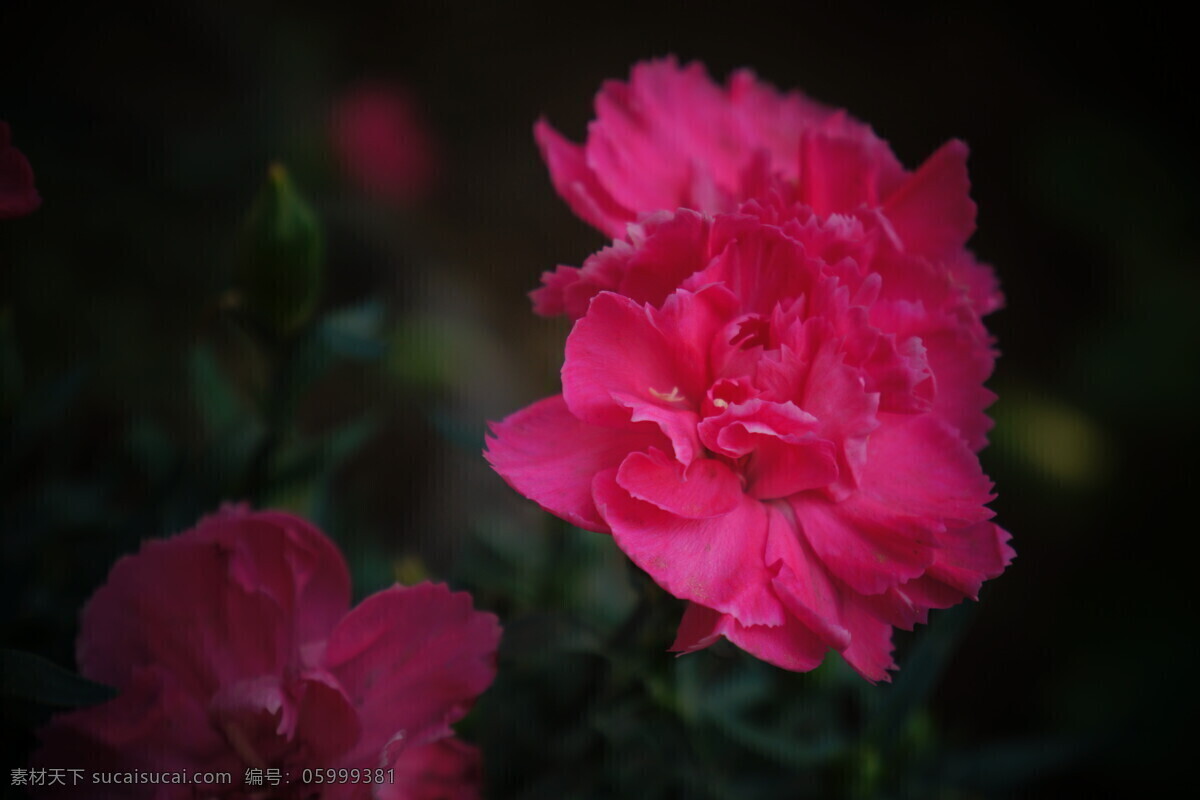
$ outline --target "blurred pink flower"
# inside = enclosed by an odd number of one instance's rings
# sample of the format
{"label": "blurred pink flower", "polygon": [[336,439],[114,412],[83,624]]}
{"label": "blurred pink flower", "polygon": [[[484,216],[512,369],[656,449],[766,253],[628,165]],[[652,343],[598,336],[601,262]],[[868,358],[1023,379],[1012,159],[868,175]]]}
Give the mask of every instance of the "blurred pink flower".
{"label": "blurred pink flower", "polygon": [[[988,314],[1003,303],[991,268],[977,263],[962,247],[975,227],[975,206],[968,196],[967,149],[960,141],[949,141],[912,174],[905,170],[887,145],[867,125],[795,92],[781,93],[743,69],[732,74],[724,88],[713,83],[699,62],[682,67],[671,58],[636,64],[628,83],[607,81],[595,99],[596,116],[583,146],[570,143],[542,120],[534,130],[557,191],[580,217],[616,239],[613,250],[622,251],[625,239],[638,238],[643,232],[626,227],[649,213],[686,208],[708,213],[735,212],[746,200],[773,197],[783,209],[801,208],[804,217],[828,218],[848,214],[876,226],[907,255],[947,263],[956,281],[968,288],[978,314]],[[569,266],[543,276],[545,287],[533,293],[536,313],[581,316],[586,306],[585,292],[573,283],[601,274],[615,282],[612,256],[606,250],[585,263],[583,273]]]}
{"label": "blurred pink flower", "polygon": [[[197,527],[171,539],[147,542],[137,554],[121,559],[83,611],[77,654],[82,675],[117,688],[121,694],[107,703],[55,716],[39,733],[42,745],[34,760],[41,765],[113,772],[231,772],[232,785],[203,787],[207,797],[255,797],[267,790],[301,798],[319,790],[321,798],[427,798],[429,783],[469,777],[476,785],[455,787],[456,797],[477,797],[479,770],[474,748],[455,742],[450,724],[462,717],[492,680],[500,630],[495,616],[473,610],[470,596],[430,583],[379,591],[351,610],[349,576],[344,560],[332,542],[305,521],[286,513],[228,509],[202,520]],[[114,797],[192,798],[196,785],[125,785],[107,787]],[[373,782],[336,781],[304,785],[303,770],[369,770]],[[279,789],[243,784],[246,769],[279,770],[290,783]],[[457,753],[465,768],[448,768]],[[104,796],[104,787],[91,786],[92,796]]]}
{"label": "blurred pink flower", "polygon": [[11,132],[7,123],[0,121],[0,219],[17,217],[26,215],[37,209],[42,202],[35,188],[33,172],[25,156],[11,144]]}
{"label": "blurred pink flower", "polygon": [[928,612],[976,596],[983,581],[1001,574],[1014,555],[1005,532],[990,521],[991,486],[974,454],[986,444],[992,394],[983,387],[996,355],[981,317],[1002,304],[994,274],[964,248],[975,225],[963,144],[951,141],[909,175],[870,128],[794,94],[782,95],[739,71],[724,90],[712,84],[699,64],[681,69],[668,60],[637,65],[629,85],[611,82],[602,89],[586,146],[571,145],[541,123],[536,130],[559,191],[582,217],[620,238],[576,268],[560,266],[533,295],[538,313],[567,315],[577,320],[567,342],[562,395],[541,401],[494,425],[485,456],[513,488],[575,525],[612,534],[617,546],[671,594],[690,601],[673,649],[693,652],[723,636],[757,656],[787,669],[812,670],[832,648],[868,680],[885,680],[892,663],[891,631],[926,621]]}
{"label": "blurred pink flower", "polygon": [[336,154],[351,179],[366,193],[400,205],[411,205],[422,199],[432,187],[437,169],[436,143],[431,135],[414,97],[409,91],[401,87],[367,83],[355,87],[337,101],[332,118],[331,135]]}

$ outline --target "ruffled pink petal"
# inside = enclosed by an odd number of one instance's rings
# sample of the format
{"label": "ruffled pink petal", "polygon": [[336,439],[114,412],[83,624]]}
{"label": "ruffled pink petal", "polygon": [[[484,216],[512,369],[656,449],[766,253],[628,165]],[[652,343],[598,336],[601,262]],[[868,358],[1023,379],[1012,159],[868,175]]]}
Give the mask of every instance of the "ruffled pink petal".
{"label": "ruffled pink petal", "polygon": [[989,265],[978,262],[969,251],[963,250],[950,257],[949,266],[956,284],[968,294],[973,310],[982,317],[1004,306],[1004,296],[999,287],[999,280],[993,268]]}
{"label": "ruffled pink petal", "polygon": [[986,435],[992,424],[984,411],[996,397],[982,385],[993,370],[996,354],[991,341],[978,316],[961,293],[951,293],[942,296],[943,307],[932,307],[921,301],[886,300],[875,304],[870,311],[871,324],[882,330],[893,331],[898,341],[911,337],[920,339],[935,388],[928,409],[929,413],[956,428],[975,452],[987,444]]}
{"label": "ruffled pink petal", "polygon": [[[234,679],[273,672],[284,658],[278,639],[283,620],[278,608],[264,596],[246,596],[242,590],[223,586],[228,579],[227,556],[219,546],[191,541],[147,541],[137,555],[124,557],[115,564],[105,585],[101,587],[83,609],[77,656],[81,671],[92,679],[119,688],[129,687],[136,670],[155,664],[169,672],[196,697],[210,697],[228,676]],[[230,648],[217,641],[217,629],[224,622],[229,630],[245,631],[250,624],[259,632],[243,646]],[[164,597],[173,595],[197,598],[197,602],[185,605],[161,602]],[[235,675],[242,660],[248,663],[247,675]],[[225,608],[232,608],[240,620],[237,624]]]}
{"label": "ruffled pink petal", "polygon": [[332,632],[324,656],[325,669],[339,680],[346,694],[359,710],[362,734],[354,750],[344,758],[346,762],[376,761],[385,748],[447,732],[449,724],[462,717],[495,676],[494,657],[501,631],[495,615],[474,610],[470,594],[452,592],[443,585],[424,583],[411,587],[396,586],[370,596],[352,610]]}
{"label": "ruffled pink petal", "polygon": [[710,218],[688,208],[681,208],[671,213],[661,213],[644,217],[638,225],[629,227],[627,235],[636,246],[629,251],[620,274],[617,292],[638,302],[660,307],[666,300],[689,276],[705,267],[710,259]]}
{"label": "ruffled pink petal", "polygon": [[863,471],[861,485],[862,493],[896,513],[959,526],[979,522],[994,515],[985,505],[993,499],[992,485],[982,471],[978,459],[954,431],[929,415],[892,416],[871,435],[866,466]]}
{"label": "ruffled pink petal", "polygon": [[720,627],[721,633],[735,645],[761,659],[784,669],[796,671],[809,671],[820,665],[829,648],[809,628],[789,616],[781,626],[771,627],[759,625],[745,626],[726,614]]}
{"label": "ruffled pink petal", "polygon": [[803,534],[799,530],[789,505],[768,504],[769,528],[766,558],[768,566],[776,572],[771,586],[792,615],[822,639],[828,646],[840,651],[850,644],[850,632],[843,626],[840,593],[845,589],[833,580]]}
{"label": "ruffled pink petal", "polygon": [[666,408],[659,405],[646,404],[643,399],[619,392],[612,392],[612,398],[620,405],[630,409],[630,421],[635,422],[649,422],[657,426],[670,442],[676,460],[685,466],[690,465],[694,460],[703,456],[704,451],[697,432],[699,415],[691,410]]}
{"label": "ruffled pink petal", "polygon": [[722,635],[719,629],[719,624],[723,615],[719,612],[695,602],[688,602],[677,630],[676,637],[668,651],[684,654],[699,651],[715,643]]}
{"label": "ruffled pink petal", "polygon": [[618,470],[616,482],[634,498],[648,502],[669,513],[688,519],[708,519],[731,513],[742,501],[742,487],[739,479],[724,463],[711,459],[699,459],[686,466],[652,448],[648,453],[633,453],[626,458]]}
{"label": "ruffled pink petal", "polygon": [[869,231],[868,236],[876,240],[868,268],[881,277],[880,304],[872,304],[871,322],[881,330],[901,336],[912,335],[917,331],[907,331],[879,320],[877,312],[893,303],[908,303],[915,306],[913,318],[917,323],[927,323],[926,314],[931,314],[962,300],[963,292],[944,263],[905,249],[889,220],[879,212],[863,212],[860,216],[865,218]]}
{"label": "ruffled pink petal", "polygon": [[321,671],[311,670],[304,674],[299,682],[292,688],[297,708],[297,740],[313,764],[335,764],[342,755],[351,749],[361,736],[359,710],[354,707],[339,683],[333,676]]}
{"label": "ruffled pink petal", "polygon": [[613,235],[619,234],[610,214],[599,211],[601,193],[591,183],[601,184],[618,207],[637,214],[683,206],[707,212],[723,212],[771,187],[798,185],[801,197],[823,209],[837,210],[876,203],[902,183],[904,172],[888,147],[867,126],[794,92],[782,94],[744,69],[733,74],[724,88],[712,82],[700,64],[680,66],[672,58],[636,64],[628,82],[606,81],[596,99],[596,120],[590,125],[583,157],[566,149],[565,141],[553,151],[538,137],[558,189],[580,216]]}
{"label": "ruffled pink petal", "polygon": [[[204,519],[196,528],[173,539],[145,543],[137,555],[118,560],[107,581],[84,608],[77,655],[84,675],[119,688],[126,686],[134,669],[154,664],[164,669],[199,698],[213,695],[220,686],[265,674],[279,674],[288,664],[299,666],[301,648],[315,639],[323,639],[349,606],[349,578],[343,558],[331,542],[306,523],[291,516],[232,512]],[[186,596],[187,603],[164,600]]]}
{"label": "ruffled pink petal", "polygon": [[822,216],[854,210],[861,205],[873,206],[878,204],[880,198],[878,169],[864,143],[825,131],[807,130],[799,139],[799,156],[800,172],[798,199]]}
{"label": "ruffled pink petal", "polygon": [[722,284],[736,296],[740,310],[761,315],[768,315],[782,302],[810,294],[821,276],[821,263],[810,257],[802,243],[788,236],[779,228],[765,225],[749,217],[722,215],[713,222],[713,258],[703,269],[682,282],[683,288],[697,290],[704,286],[716,283]]}
{"label": "ruffled pink petal", "polygon": [[778,438],[786,436],[801,436],[811,433],[818,423],[816,418],[790,402],[777,403],[751,398],[743,402],[727,406],[720,414],[706,418],[699,426],[699,437],[710,450],[734,458],[739,458],[755,451],[763,437]]}
{"label": "ruffled pink petal", "polygon": [[763,437],[746,467],[747,492],[750,496],[764,500],[786,497],[799,492],[826,486],[835,482],[839,476],[836,450],[833,442],[810,436],[804,437]]}
{"label": "ruffled pink petal", "polygon": [[698,62],[679,69],[672,60],[640,63],[634,67],[629,83],[606,81],[595,101],[597,120],[590,126],[586,148],[588,165],[601,176],[605,186],[621,204],[638,212],[686,207],[707,211],[724,211],[732,203],[728,193],[744,166],[730,124],[728,104],[720,88],[713,84]]}
{"label": "ruffled pink petal", "polygon": [[830,574],[825,563],[817,555],[804,532],[797,531],[789,508],[781,507],[773,519],[771,540],[768,549],[768,558],[776,561],[778,574],[774,583],[775,589],[798,624],[814,633],[828,646],[841,653],[847,663],[869,681],[889,680],[888,671],[897,667],[892,659],[891,627],[875,611],[872,597],[866,597]]}
{"label": "ruffled pink petal", "polygon": [[282,761],[296,732],[297,709],[280,675],[263,675],[258,677],[224,685],[212,698],[209,705],[211,723],[224,737],[234,752],[247,764],[261,768]]}
{"label": "ruffled pink petal", "polygon": [[[858,363],[862,367],[868,391],[880,393],[880,410],[896,414],[919,414],[929,410],[937,394],[936,383],[923,342],[916,335],[901,340],[893,336],[872,331],[870,335],[861,336],[858,341],[870,349]],[[855,311],[865,311],[861,307]]]}
{"label": "ruffled pink petal", "polygon": [[1011,537],[1008,532],[989,522],[983,522],[967,527],[947,530],[938,537],[939,548],[934,563],[927,572],[930,577],[954,587],[970,598],[977,599],[982,581],[999,576],[1015,557],[1015,552],[1008,543]]}
{"label": "ruffled pink petal", "polygon": [[694,294],[682,291],[672,294],[661,310],[642,306],[629,299],[607,292],[596,295],[586,316],[577,322],[567,341],[565,363],[562,372],[564,398],[572,413],[585,422],[611,427],[633,424],[627,398],[617,402],[613,394],[639,399],[644,404],[669,410],[697,410],[708,388],[707,352],[713,336],[720,328],[733,297],[718,286]]}
{"label": "ruffled pink petal", "polygon": [[807,128],[823,126],[836,114],[834,110],[796,91],[782,92],[766,82],[759,80],[752,70],[743,68],[735,71],[729,77],[727,90],[731,104],[738,112],[735,117],[742,141],[753,142],[765,149],[776,162],[775,167],[788,179],[794,181],[798,176],[797,165],[793,161],[799,133]]}
{"label": "ruffled pink petal", "polygon": [[[546,316],[563,313],[574,321],[586,314],[591,299],[603,290],[629,295],[621,291],[634,249],[627,241],[615,240],[612,244],[588,257],[581,268],[560,265],[554,272],[547,272],[542,275],[543,287],[530,293],[536,313]],[[637,227],[630,225],[631,232]]]}
{"label": "ruffled pink petal", "polygon": [[672,595],[691,600],[732,615],[750,624],[779,625],[784,619],[783,607],[769,589],[771,576],[763,561],[767,530],[766,515],[762,504],[743,495],[736,508],[724,515],[707,519],[687,519],[635,498],[617,482],[617,470],[599,474],[592,487],[597,506],[608,523],[618,546],[639,566]]}
{"label": "ruffled pink petal", "polygon": [[610,236],[617,237],[623,233],[625,225],[636,218],[636,214],[615,201],[597,179],[595,174],[587,164],[582,147],[568,141],[543,120],[539,120],[534,126],[534,135],[549,170],[553,184],[558,192],[577,215]]}
{"label": "ruffled pink petal", "polygon": [[583,279],[581,268],[564,265],[559,265],[555,270],[543,272],[541,278],[543,286],[529,293],[533,306],[534,313],[543,316],[553,316],[566,313],[571,319],[576,319],[586,313],[586,306],[591,294],[584,295],[582,304],[575,302],[567,296]]}
{"label": "ruffled pink petal", "polygon": [[[234,509],[224,510],[201,520],[195,530],[196,536],[202,540],[232,545],[235,551],[230,574],[246,591],[265,591],[273,597],[290,617],[297,643],[301,646],[324,639],[349,608],[350,594],[350,576],[344,560],[335,544],[309,522],[292,514],[270,510],[256,512]],[[275,550],[274,534],[262,535],[269,526],[282,534],[281,554]]]}
{"label": "ruffled pink petal", "polygon": [[686,611],[675,641],[670,649],[674,652],[693,652],[709,645],[721,635],[740,648],[765,661],[781,668],[796,671],[809,671],[819,666],[829,648],[810,629],[789,616],[779,626],[743,625],[731,615],[718,612],[692,602]]}
{"label": "ruffled pink petal", "polygon": [[672,212],[663,211],[644,216],[638,223],[627,226],[624,236],[586,259],[581,269],[560,265],[556,271],[543,273],[543,287],[531,293],[537,313],[545,315],[563,313],[575,320],[585,314],[592,297],[602,291],[613,291],[639,303],[661,306],[665,300],[687,277],[704,268],[710,259],[709,219],[694,211],[682,208]]}
{"label": "ruffled pink petal", "polygon": [[225,686],[211,701],[209,707],[210,722],[222,735],[234,753],[247,765],[263,768],[273,765],[291,763],[301,757],[311,764],[336,765],[338,759],[359,741],[360,733],[359,713],[334,678],[325,672],[309,670],[294,680],[270,675]]}
{"label": "ruffled pink petal", "polygon": [[812,492],[787,498],[800,529],[824,565],[835,576],[859,594],[878,594],[921,575],[934,559],[931,541],[920,541],[919,536],[929,534],[910,525],[907,529],[899,527],[900,520],[882,513],[878,507],[865,503],[856,495],[836,504]]}
{"label": "ruffled pink petal", "polygon": [[[89,777],[93,771],[231,771],[239,775],[244,768],[223,737],[209,724],[208,709],[187,688],[179,685],[164,669],[153,667],[139,670],[119,696],[105,703],[56,715],[37,732],[40,745],[31,758],[33,767],[84,769]],[[105,796],[103,787],[91,787],[90,797],[130,797],[169,800],[194,796],[195,786],[133,785],[109,788],[114,792]],[[69,785],[44,787],[48,796],[79,797],[81,787]]]}
{"label": "ruffled pink petal", "polygon": [[756,398],[727,408],[722,414],[705,419],[699,426],[701,440],[713,451],[734,458],[752,455],[744,467],[748,494],[761,500],[784,497],[797,492],[825,486],[838,479],[837,450],[832,442],[818,438],[812,432],[819,421],[791,403],[770,403]]}
{"label": "ruffled pink petal", "polygon": [[585,529],[605,532],[609,529],[597,511],[591,495],[591,480],[597,472],[618,467],[629,453],[669,445],[660,433],[644,424],[632,429],[603,428],[582,422],[571,413],[560,395],[542,400],[493,425],[484,455],[493,468],[516,490],[551,512]]}
{"label": "ruffled pink petal", "polygon": [[209,703],[209,722],[225,739],[230,747],[245,764],[260,768],[285,763],[300,753],[312,763],[331,765],[358,741],[360,733],[358,713],[334,678],[326,673],[310,670],[293,680],[290,676],[266,675],[222,687]]}
{"label": "ruffled pink petal", "polygon": [[898,669],[893,657],[892,627],[873,613],[862,597],[849,597],[843,608],[843,620],[850,633],[850,644],[841,654],[849,665],[870,682],[891,681],[887,671]]}
{"label": "ruffled pink petal", "polygon": [[864,597],[863,601],[875,616],[895,627],[911,631],[916,624],[927,624],[929,610],[949,608],[965,600],[963,591],[933,578],[928,573],[879,595]]}
{"label": "ruffled pink petal", "polygon": [[[825,340],[813,356],[802,386],[795,391],[801,399],[796,404],[818,419],[820,424],[816,432],[819,437],[832,441],[840,446],[838,483],[833,486],[835,496],[842,497],[855,486],[866,459],[868,438],[878,426],[876,416],[879,400],[878,394],[867,392],[860,370],[845,364],[836,340]],[[818,328],[823,319],[810,319],[806,326]]]}
{"label": "ruffled pink petal", "polygon": [[907,175],[906,171],[893,153],[887,142],[877,136],[871,126],[856,119],[843,109],[836,109],[822,122],[821,129],[829,135],[859,143],[864,153],[869,156],[868,160],[874,172],[874,179],[880,197],[887,197],[901,184]]}
{"label": "ruffled pink petal", "polygon": [[929,363],[937,384],[937,391],[929,413],[954,427],[968,444],[971,450],[977,452],[986,446],[988,433],[994,424],[984,410],[994,402],[996,395],[982,384],[993,372],[996,355],[989,342],[962,328],[945,328],[923,336]]}
{"label": "ruffled pink petal", "polygon": [[482,754],[478,748],[455,737],[446,737],[433,742],[405,749],[394,762],[395,782],[380,785],[376,797],[380,800],[477,800],[482,797],[483,769]]}
{"label": "ruffled pink petal", "polygon": [[932,155],[883,204],[883,211],[904,244],[905,250],[935,258],[941,258],[963,247],[975,229],[976,206],[969,198],[970,183],[966,165],[969,148],[960,140],[950,140]]}

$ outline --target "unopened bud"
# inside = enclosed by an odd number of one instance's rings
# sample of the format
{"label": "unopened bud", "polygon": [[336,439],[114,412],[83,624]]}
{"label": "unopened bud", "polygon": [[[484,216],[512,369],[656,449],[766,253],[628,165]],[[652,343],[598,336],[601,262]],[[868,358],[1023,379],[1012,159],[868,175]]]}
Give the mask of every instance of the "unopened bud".
{"label": "unopened bud", "polygon": [[251,208],[241,239],[237,267],[237,283],[247,310],[274,333],[283,336],[293,333],[310,319],[320,298],[324,255],[322,232],[315,214],[297,192],[285,168],[279,164],[273,164],[268,171],[268,179]]}

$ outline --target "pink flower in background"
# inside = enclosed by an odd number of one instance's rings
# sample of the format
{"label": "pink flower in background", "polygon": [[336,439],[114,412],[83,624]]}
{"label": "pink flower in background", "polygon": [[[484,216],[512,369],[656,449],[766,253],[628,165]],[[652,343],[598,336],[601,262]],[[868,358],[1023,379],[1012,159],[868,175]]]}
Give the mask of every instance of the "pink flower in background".
{"label": "pink flower in background", "polygon": [[33,172],[25,156],[11,144],[11,132],[7,123],[0,121],[0,219],[24,216],[37,209],[41,203],[41,199],[35,189]]}
{"label": "pink flower in background", "polygon": [[[206,796],[250,797],[271,787],[244,785],[246,769],[279,770],[291,780],[281,796],[429,798],[428,786],[470,779],[471,785],[454,786],[454,797],[478,797],[479,753],[452,737],[451,724],[462,717],[492,680],[500,630],[495,616],[474,610],[469,595],[429,583],[380,591],[350,610],[349,572],[336,546],[308,523],[290,514],[232,509],[203,519],[196,528],[170,539],[146,543],[137,554],[121,559],[83,611],[77,656],[84,676],[119,689],[119,696],[104,704],[55,716],[40,732],[39,765],[114,772],[231,772],[233,785],[205,787]],[[143,785],[110,786],[111,796],[160,798],[192,797],[197,786]],[[303,770],[352,769],[375,780],[302,785]]]}
{"label": "pink flower in background", "polygon": [[[735,71],[724,88],[713,83],[700,63],[679,67],[673,58],[636,64],[628,83],[607,81],[595,99],[596,115],[583,145],[572,144],[541,120],[534,130],[555,187],[576,214],[617,240],[612,249],[621,251],[626,239],[637,239],[642,231],[627,227],[650,213],[686,208],[706,213],[735,212],[746,200],[774,198],[783,209],[796,208],[823,220],[846,214],[878,227],[906,255],[942,263],[968,291],[980,315],[994,311],[1003,303],[991,268],[977,263],[962,247],[975,228],[975,206],[968,196],[967,148],[959,141],[948,142],[913,173],[906,172],[884,140],[843,111],[830,109],[796,92],[781,93],[746,70]],[[576,282],[592,283],[599,274],[614,282],[619,272],[605,252],[591,258],[581,271],[568,266],[543,276],[545,287],[533,293],[536,313],[581,316],[587,302]],[[600,287],[620,291],[614,284]]]}
{"label": "pink flower in background", "polygon": [[432,187],[437,169],[436,145],[420,112],[415,97],[403,87],[367,83],[357,86],[338,100],[332,115],[331,137],[336,154],[351,179],[366,193],[400,205],[411,205],[422,199]]}
{"label": "pink flower in background", "polygon": [[991,486],[974,454],[986,444],[992,394],[984,388],[996,355],[980,317],[1001,304],[994,275],[964,248],[975,224],[962,143],[951,142],[909,175],[867,127],[794,94],[782,95],[739,71],[725,90],[712,84],[698,64],[681,70],[669,60],[636,66],[630,84],[606,83],[584,148],[567,143],[542,124],[537,132],[557,187],[582,217],[620,237],[578,268],[560,267],[533,296],[540,314],[564,313],[577,320],[567,342],[562,395],[541,401],[494,425],[485,456],[510,485],[548,510],[581,527],[613,534],[616,545],[672,595],[691,601],[672,649],[689,653],[724,637],[768,662],[793,670],[812,670],[832,648],[870,681],[888,678],[892,629],[926,621],[928,612],[976,596],[983,581],[1001,574],[1014,555],[1005,532],[990,521]]}

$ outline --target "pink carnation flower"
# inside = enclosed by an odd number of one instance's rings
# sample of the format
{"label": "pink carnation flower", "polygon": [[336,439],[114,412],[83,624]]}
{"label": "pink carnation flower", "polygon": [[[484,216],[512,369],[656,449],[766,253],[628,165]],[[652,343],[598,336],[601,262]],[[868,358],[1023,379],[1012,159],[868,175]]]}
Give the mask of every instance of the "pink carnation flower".
{"label": "pink carnation flower", "polygon": [[[649,213],[685,207],[706,213],[735,212],[745,200],[772,197],[822,219],[841,214],[873,218],[906,253],[948,263],[956,280],[967,288],[977,311],[985,315],[1003,304],[993,272],[962,249],[975,227],[975,206],[968,196],[967,148],[959,141],[949,141],[912,174],[905,170],[887,145],[867,125],[794,92],[782,94],[744,69],[732,74],[724,88],[713,83],[699,62],[680,68],[673,58],[636,64],[629,82],[607,81],[595,99],[596,115],[583,145],[572,144],[541,120],[534,131],[557,191],[580,217],[618,240],[615,250],[642,233],[629,225]],[[588,295],[575,282],[590,283],[599,272],[612,277],[602,252],[579,269],[564,266],[543,276],[545,287],[532,293],[537,314],[582,316]]]}
{"label": "pink carnation flower", "polygon": [[[561,267],[534,296],[539,311],[577,318],[566,348],[562,395],[541,401],[495,425],[485,456],[513,488],[575,525],[612,534],[618,546],[668,592],[690,601],[673,649],[692,652],[722,637],[784,669],[812,670],[832,648],[868,680],[885,680],[892,663],[891,631],[926,621],[928,612],[976,596],[983,581],[1000,574],[1015,555],[985,505],[994,497],[975,453],[986,445],[988,390],[995,352],[980,317],[1001,303],[993,274],[964,249],[975,222],[962,143],[950,142],[910,176],[868,128],[794,95],[782,96],[739,72],[723,92],[695,65],[682,71],[668,61],[636,66],[630,86],[609,83],[601,93],[586,150],[567,144],[543,127],[538,131],[557,186],[581,214],[606,230],[620,226],[624,236],[577,268]],[[655,211],[654,203],[694,203],[700,210]],[[650,182],[636,163],[658,176]]]}
{"label": "pink carnation flower", "polygon": [[24,216],[37,209],[42,201],[35,188],[33,172],[25,156],[11,144],[11,132],[7,123],[0,121],[0,219]]}
{"label": "pink carnation flower", "polygon": [[[480,773],[478,751],[452,738],[451,724],[462,717],[492,680],[500,630],[495,616],[474,610],[470,596],[433,584],[391,588],[372,595],[351,610],[348,568],[337,548],[315,528],[291,514],[230,509],[204,519],[195,528],[171,539],[147,542],[137,554],[121,559],[83,611],[77,656],[84,676],[119,689],[120,695],[107,703],[55,716],[40,732],[39,765],[105,772],[230,772],[233,783],[202,787],[205,797],[432,798],[477,798]],[[144,784],[89,786],[90,796],[192,798],[201,786]],[[331,781],[318,786],[303,783],[305,770],[369,770],[373,782]],[[246,769],[279,770],[287,785],[245,785]]]}

